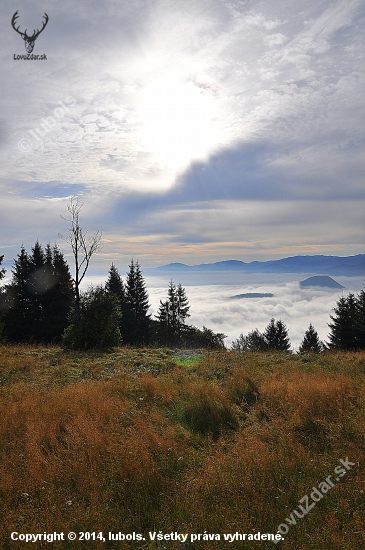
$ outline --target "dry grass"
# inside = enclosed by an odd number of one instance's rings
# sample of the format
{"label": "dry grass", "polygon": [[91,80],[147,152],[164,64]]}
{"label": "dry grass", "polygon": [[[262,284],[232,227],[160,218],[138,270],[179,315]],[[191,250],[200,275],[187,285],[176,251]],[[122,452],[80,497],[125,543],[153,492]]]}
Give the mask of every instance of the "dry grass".
{"label": "dry grass", "polygon": [[[356,464],[308,515],[291,528],[284,541],[276,547],[286,550],[351,550],[364,547],[363,515],[365,504],[365,483],[363,460],[365,443],[364,390],[365,354],[336,354],[297,356],[282,354],[241,354],[230,352],[203,353],[199,362],[185,367],[174,363],[171,351],[122,349],[110,354],[67,354],[57,348],[3,347],[0,351],[0,530],[0,548],[24,548],[26,543],[10,542],[10,532],[15,531],[26,533],[97,531],[147,534],[151,531],[195,533],[274,532],[298,505],[300,499],[334,471],[340,459],[347,457]],[[182,543],[80,542],[51,544],[53,548],[182,548]],[[207,542],[194,543],[194,548],[274,548],[271,542]],[[37,548],[50,545],[37,542]]]}

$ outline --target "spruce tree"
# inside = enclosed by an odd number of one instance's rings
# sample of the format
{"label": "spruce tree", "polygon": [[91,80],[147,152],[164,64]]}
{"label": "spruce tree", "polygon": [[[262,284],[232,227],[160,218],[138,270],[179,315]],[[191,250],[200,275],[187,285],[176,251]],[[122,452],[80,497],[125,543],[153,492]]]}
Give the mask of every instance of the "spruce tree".
{"label": "spruce tree", "polygon": [[177,296],[176,287],[171,279],[169,283],[168,290],[168,305],[169,323],[171,331],[171,337],[176,339],[178,330],[177,328],[178,322],[178,300]]}
{"label": "spruce tree", "polygon": [[39,342],[60,342],[63,332],[67,325],[67,316],[74,299],[74,292],[72,280],[69,268],[62,253],[57,246],[52,247],[48,243],[44,252],[38,240],[32,250],[32,254],[30,258],[32,271],[30,274],[28,285],[31,293],[31,306],[33,319],[32,340]]}
{"label": "spruce tree", "polygon": [[276,319],[272,318],[266,328],[264,332],[264,334],[265,340],[269,349],[276,349],[276,333],[275,320]]}
{"label": "spruce tree", "polygon": [[304,335],[303,340],[300,346],[299,351],[301,353],[311,352],[315,353],[319,353],[322,351],[323,347],[319,339],[318,334],[311,323],[308,328]]}
{"label": "spruce tree", "polygon": [[49,288],[45,293],[43,297],[44,311],[44,322],[42,328],[42,340],[46,342],[53,342],[57,343],[61,341],[62,335],[68,323],[68,315],[75,298],[74,288],[69,267],[61,250],[56,246],[52,247],[48,244],[45,252],[46,262],[47,284]]}
{"label": "spruce tree", "polygon": [[[35,244],[31,251],[30,260],[31,268],[32,274],[40,269],[42,274],[46,263],[46,257],[43,249],[38,240]],[[39,291],[43,292],[44,289],[42,287],[43,278],[41,276],[38,283],[37,278],[29,280],[29,285],[34,284],[36,288],[31,292],[35,294]]]}
{"label": "spruce tree", "polygon": [[52,286],[51,273],[47,273],[45,254],[40,244],[37,240],[31,251],[31,255],[29,256],[30,264],[30,272],[27,284],[27,289],[29,293],[30,307],[32,320],[31,335],[31,339],[37,342],[42,341],[42,330],[44,326],[44,308],[45,304],[44,293]]}
{"label": "spruce tree", "polygon": [[270,322],[266,328],[264,333],[264,337],[268,347],[268,349],[272,350],[283,351],[289,351],[290,347],[290,343],[288,335],[288,331],[286,325],[279,319],[276,323],[273,317]]}
{"label": "spruce tree", "polygon": [[353,293],[349,293],[347,297],[342,296],[337,302],[337,306],[334,310],[334,315],[330,315],[332,323],[327,324],[331,330],[329,336],[329,344],[330,348],[348,351],[353,351],[358,349],[358,332],[356,326],[358,318],[358,306],[357,301]]}
{"label": "spruce tree", "polygon": [[145,344],[149,342],[150,336],[151,319],[147,312],[149,308],[149,300],[144,279],[138,262],[134,262],[133,258],[129,267],[129,271],[127,275],[125,289],[126,299],[124,315],[124,319],[122,323],[123,329],[123,335],[125,343],[138,344]]}
{"label": "spruce tree", "polygon": [[12,269],[12,278],[10,284],[6,286],[6,312],[4,318],[5,323],[4,332],[8,340],[12,342],[21,342],[31,339],[32,328],[31,295],[29,291],[28,282],[32,267],[28,254],[23,244]]}
{"label": "spruce tree", "polygon": [[126,297],[124,284],[116,266],[112,263],[109,270],[108,277],[105,285],[105,289],[108,293],[113,294],[116,296],[120,310],[119,328],[121,334],[121,338],[123,342],[125,341],[124,326],[124,321],[126,305]]}
{"label": "spruce tree", "polygon": [[356,332],[356,336],[357,344],[358,349],[363,350],[365,349],[365,291],[363,288],[359,294],[357,298],[357,319],[355,328]]}
{"label": "spruce tree", "polygon": [[164,301],[160,300],[160,305],[156,317],[158,323],[156,329],[156,336],[158,341],[163,344],[169,344],[171,337],[170,319],[169,310],[169,300]]}
{"label": "spruce tree", "polygon": [[176,287],[172,280],[170,280],[168,290],[168,297],[166,301],[160,301],[160,307],[156,317],[159,323],[159,340],[172,345],[177,345],[179,344],[184,333],[185,323],[186,318],[190,316],[188,312],[190,308],[185,290],[182,286],[181,283]]}
{"label": "spruce tree", "polygon": [[40,342],[59,342],[67,323],[67,316],[74,297],[72,281],[68,266],[64,259],[62,252],[55,246],[53,250],[48,244],[45,253],[37,240],[31,252],[29,256],[23,245],[12,271],[12,280],[6,288],[6,301],[7,311],[5,315],[5,334],[10,341],[17,342],[27,341]]}
{"label": "spruce tree", "polygon": [[185,289],[182,287],[181,283],[179,283],[176,290],[177,302],[177,319],[178,325],[177,323],[178,336],[180,337],[184,331],[185,321],[190,316],[189,312],[190,308],[189,302],[187,297]]}
{"label": "spruce tree", "polygon": [[[0,269],[0,280],[4,278],[6,272],[5,268],[1,268]],[[1,267],[1,265],[4,259],[4,255],[0,255],[0,267]]]}
{"label": "spruce tree", "polygon": [[288,332],[286,325],[280,320],[278,320],[276,324],[277,332],[277,345],[276,349],[280,351],[289,351],[290,347],[290,343],[289,339]]}
{"label": "spruce tree", "polygon": [[113,262],[110,267],[108,275],[108,279],[105,285],[105,288],[107,292],[115,294],[118,298],[120,304],[123,304],[125,300],[125,290],[123,282],[121,277],[116,267]]}
{"label": "spruce tree", "polygon": [[135,269],[136,279],[136,283],[135,287],[136,295],[135,309],[136,317],[137,331],[139,334],[138,339],[140,343],[148,343],[150,334],[150,320],[151,316],[147,313],[150,306],[148,294],[146,289],[145,282],[139,264],[137,260]]}

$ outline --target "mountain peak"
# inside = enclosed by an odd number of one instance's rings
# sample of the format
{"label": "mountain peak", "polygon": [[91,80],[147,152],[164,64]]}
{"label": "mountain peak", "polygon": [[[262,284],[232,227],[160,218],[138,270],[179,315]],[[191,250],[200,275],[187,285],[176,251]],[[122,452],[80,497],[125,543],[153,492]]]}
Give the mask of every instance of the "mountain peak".
{"label": "mountain peak", "polygon": [[322,287],[338,289],[343,289],[344,287],[336,281],[330,277],[329,276],[325,276],[319,275],[321,276],[316,276],[310,277],[302,281],[300,281],[300,286],[301,288],[317,286]]}

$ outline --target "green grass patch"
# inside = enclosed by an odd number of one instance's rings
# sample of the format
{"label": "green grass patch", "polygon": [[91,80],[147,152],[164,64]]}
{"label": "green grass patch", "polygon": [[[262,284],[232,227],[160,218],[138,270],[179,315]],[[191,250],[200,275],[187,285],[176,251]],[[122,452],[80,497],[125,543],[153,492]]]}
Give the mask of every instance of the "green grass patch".
{"label": "green grass patch", "polygon": [[174,353],[173,358],[174,363],[179,366],[188,369],[190,369],[198,365],[201,359],[202,353],[203,352],[199,352],[186,350],[187,351],[181,351]]}

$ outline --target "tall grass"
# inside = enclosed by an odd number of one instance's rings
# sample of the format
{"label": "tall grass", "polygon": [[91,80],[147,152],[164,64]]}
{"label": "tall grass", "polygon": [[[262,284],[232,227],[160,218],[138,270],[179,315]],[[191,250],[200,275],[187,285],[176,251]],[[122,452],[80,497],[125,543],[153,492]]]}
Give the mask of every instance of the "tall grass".
{"label": "tall grass", "polygon": [[[363,460],[365,444],[364,389],[365,353],[294,356],[283,354],[216,352],[206,353],[188,367],[176,365],[169,350],[121,349],[109,354],[68,354],[56,348],[0,347],[0,548],[24,548],[26,543],[10,542],[10,532],[31,533],[81,531],[143,533],[147,540],[140,542],[53,542],[52,548],[182,548],[181,542],[157,543],[148,540],[148,531],[191,533],[274,532],[298,505],[299,500],[323,479],[332,474],[340,459],[347,457],[356,464],[285,538],[277,547],[287,550],[351,549],[364,547],[363,515],[365,503],[365,482]],[[273,542],[244,542],[237,543],[197,541],[191,548],[274,548]],[[44,542],[36,547],[50,546]]]}

